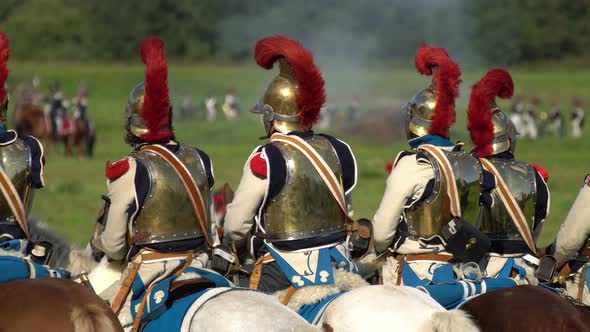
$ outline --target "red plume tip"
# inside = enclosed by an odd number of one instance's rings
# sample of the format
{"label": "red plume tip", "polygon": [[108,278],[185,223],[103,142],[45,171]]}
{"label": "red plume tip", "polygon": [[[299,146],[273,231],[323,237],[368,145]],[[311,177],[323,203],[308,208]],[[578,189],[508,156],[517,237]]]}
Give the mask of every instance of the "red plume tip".
{"label": "red plume tip", "polygon": [[7,93],[5,86],[9,73],[9,70],[7,66],[7,63],[10,56],[10,44],[8,36],[4,33],[0,31],[0,104],[6,99]]}
{"label": "red plume tip", "polygon": [[446,50],[441,48],[430,47],[423,43],[418,50],[415,57],[415,65],[419,73],[426,75],[433,75],[433,68],[437,66],[438,70],[434,74],[433,81],[435,82],[437,91],[437,100],[431,126],[429,133],[438,135],[449,138],[449,127],[456,121],[455,106],[454,100],[458,97],[461,71],[460,67],[450,58]]}
{"label": "red plume tip", "polygon": [[294,71],[298,87],[298,93],[296,97],[297,105],[299,109],[299,115],[300,123],[306,128],[310,128],[319,118],[319,113],[326,100],[324,86],[324,82],[320,70],[316,67],[312,53],[299,42],[282,36],[272,36],[259,40],[255,47],[255,59],[257,64],[266,70],[271,69],[278,58],[283,57],[289,62]]}
{"label": "red plume tip", "polygon": [[468,119],[468,127],[475,150],[479,157],[486,157],[492,154],[492,142],[494,138],[494,129],[492,119],[493,114],[489,110],[490,105],[494,100],[496,96],[506,99],[513,97],[514,84],[510,75],[506,70],[500,69],[493,69],[487,73],[484,77],[473,86],[472,92],[470,98],[467,115]]}
{"label": "red plume tip", "polygon": [[172,136],[172,131],[167,129],[170,125],[170,98],[169,98],[167,77],[168,67],[164,47],[164,43],[161,39],[154,37],[149,37],[142,42],[140,50],[142,60],[146,66],[144,85],[144,100],[141,112],[141,116],[150,131],[140,137],[147,141],[168,141]]}

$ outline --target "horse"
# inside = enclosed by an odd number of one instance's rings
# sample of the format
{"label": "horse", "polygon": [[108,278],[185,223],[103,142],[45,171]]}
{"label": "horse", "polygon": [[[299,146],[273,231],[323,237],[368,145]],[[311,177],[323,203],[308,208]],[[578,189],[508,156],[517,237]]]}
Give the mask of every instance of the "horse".
{"label": "horse", "polygon": [[86,287],[67,279],[45,278],[47,279],[27,279],[14,281],[4,284],[0,284],[0,308],[2,319],[2,330],[17,332],[33,331],[41,329],[48,332],[73,332],[77,331],[96,332],[113,332],[124,331],[108,304]]}
{"label": "horse", "polygon": [[93,122],[76,117],[73,119],[68,119],[71,123],[71,129],[65,135],[65,152],[66,156],[73,156],[74,147],[75,149],[76,147],[78,156],[86,156],[91,157],[93,156],[94,144],[96,139],[95,132],[95,126]]}
{"label": "horse", "polygon": [[46,149],[49,148],[49,143],[53,140],[64,143],[66,156],[72,156],[76,147],[78,156],[85,155],[89,157],[93,156],[94,145],[96,138],[96,132],[94,123],[92,121],[78,117],[70,118],[64,115],[59,117],[58,122],[58,129],[55,137],[52,136],[51,125],[48,114],[38,105],[33,101],[31,88],[25,87],[20,89],[19,96],[15,111],[14,122],[19,137],[30,135],[35,137],[41,141]]}
{"label": "horse", "polygon": [[323,325],[325,331],[377,331],[389,328],[396,331],[447,332],[465,332],[480,331],[466,312],[457,309],[447,310],[426,294],[421,291],[411,287],[401,286],[395,286],[373,285],[359,288],[346,292],[331,303],[326,310]]}
{"label": "horse", "polygon": [[583,332],[590,331],[590,317],[587,313],[589,307],[578,307],[554,292],[538,286],[523,285],[499,290],[478,296],[466,302],[461,309],[471,315],[482,332],[489,331],[499,332],[506,331],[574,331]]}

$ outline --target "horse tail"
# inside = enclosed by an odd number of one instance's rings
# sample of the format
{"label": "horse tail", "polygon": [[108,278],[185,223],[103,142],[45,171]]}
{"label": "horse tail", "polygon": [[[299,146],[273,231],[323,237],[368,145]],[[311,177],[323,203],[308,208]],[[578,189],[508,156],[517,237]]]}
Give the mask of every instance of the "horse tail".
{"label": "horse tail", "polygon": [[457,309],[453,310],[445,311],[438,311],[433,313],[431,319],[432,332],[475,332],[480,331],[476,324],[472,321],[471,317],[464,311]]}
{"label": "horse tail", "polygon": [[99,332],[122,331],[122,328],[113,316],[112,312],[109,312],[110,308],[97,304],[92,303],[81,306],[77,306],[72,309],[71,320],[74,327],[74,331]]}

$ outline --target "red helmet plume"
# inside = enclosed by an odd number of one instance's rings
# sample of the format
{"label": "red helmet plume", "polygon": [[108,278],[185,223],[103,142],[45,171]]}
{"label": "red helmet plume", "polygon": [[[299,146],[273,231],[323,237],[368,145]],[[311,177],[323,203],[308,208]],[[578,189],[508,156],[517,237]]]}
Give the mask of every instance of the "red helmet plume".
{"label": "red helmet plume", "polygon": [[433,67],[438,67],[438,70],[434,73],[433,80],[436,84],[437,96],[437,100],[431,126],[428,133],[439,135],[445,137],[449,137],[449,128],[455,121],[455,99],[459,94],[459,89],[461,70],[459,66],[450,58],[446,50],[441,48],[430,47],[423,43],[415,55],[415,65],[418,71],[424,75],[433,75]]}
{"label": "red helmet plume", "polygon": [[319,70],[314,63],[313,55],[309,50],[305,49],[301,43],[297,41],[289,39],[283,36],[271,36],[258,41],[255,47],[255,59],[258,65],[268,70],[272,68],[276,60],[280,57],[285,57],[290,64],[294,71],[298,87],[298,93],[296,98],[297,105],[299,109],[299,120],[302,126],[308,128],[318,120],[321,107],[324,105],[326,97],[324,87],[325,83]]}
{"label": "red helmet plume", "polygon": [[5,86],[9,74],[9,70],[7,66],[7,63],[10,56],[10,45],[8,36],[4,33],[0,31],[0,103],[4,102],[7,96],[7,92]]}
{"label": "red helmet plume", "polygon": [[494,138],[494,127],[492,118],[493,114],[489,110],[490,105],[494,100],[496,96],[506,99],[513,97],[514,84],[510,75],[506,70],[500,69],[493,69],[487,73],[484,77],[473,86],[470,98],[467,115],[468,121],[468,127],[475,151],[479,157],[488,157],[492,152],[492,148],[491,143]]}
{"label": "red helmet plume", "polygon": [[146,64],[144,86],[144,99],[140,114],[149,131],[140,137],[147,141],[162,141],[169,140],[173,134],[169,128],[170,124],[170,113],[171,107],[168,89],[167,75],[168,69],[164,46],[164,41],[155,37],[149,37],[142,42],[140,51],[143,63]]}

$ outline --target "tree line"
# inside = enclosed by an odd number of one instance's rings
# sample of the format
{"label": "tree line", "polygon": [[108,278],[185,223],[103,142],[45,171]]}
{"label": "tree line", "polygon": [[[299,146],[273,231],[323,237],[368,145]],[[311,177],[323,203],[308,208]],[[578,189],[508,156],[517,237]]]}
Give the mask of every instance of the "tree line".
{"label": "tree line", "polygon": [[388,61],[413,55],[418,45],[422,42],[445,47],[462,61],[478,63],[513,64],[588,54],[590,44],[590,0],[412,0],[302,0],[298,1],[280,0],[124,0],[2,0],[0,4],[0,29],[11,36],[14,57],[22,60],[115,61],[136,60],[138,44],[146,36],[155,35],[165,39],[169,56],[178,60],[197,61],[214,59],[240,61],[250,57],[255,40],[270,34],[284,34],[301,40],[312,49],[319,49],[323,55],[375,61]]}

